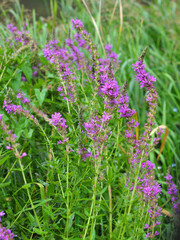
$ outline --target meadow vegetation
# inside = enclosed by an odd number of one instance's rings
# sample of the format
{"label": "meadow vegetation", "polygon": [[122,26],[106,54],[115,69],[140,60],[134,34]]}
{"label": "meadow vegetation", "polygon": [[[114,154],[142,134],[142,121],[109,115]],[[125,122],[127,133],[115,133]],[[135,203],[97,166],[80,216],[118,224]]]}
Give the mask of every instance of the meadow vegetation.
{"label": "meadow vegetation", "polygon": [[[0,44],[0,159],[0,240],[17,239],[55,239],[90,239],[105,239],[109,240],[126,239],[136,240],[141,239],[174,239],[178,223],[179,207],[178,189],[180,160],[179,156],[180,128],[179,120],[180,114],[180,42],[178,38],[180,31],[179,19],[180,9],[176,1],[89,1],[66,1],[50,0],[49,18],[38,17],[35,10],[27,14],[27,10],[17,2],[13,8],[1,5]],[[44,1],[47,7],[49,1]]]}

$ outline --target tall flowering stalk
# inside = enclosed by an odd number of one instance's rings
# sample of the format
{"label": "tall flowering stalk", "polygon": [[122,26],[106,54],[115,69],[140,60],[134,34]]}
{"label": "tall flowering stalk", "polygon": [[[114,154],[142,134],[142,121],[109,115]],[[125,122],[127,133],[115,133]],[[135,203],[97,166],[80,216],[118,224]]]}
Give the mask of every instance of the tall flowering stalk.
{"label": "tall flowering stalk", "polygon": [[17,136],[14,134],[12,132],[9,128],[9,126],[5,124],[5,123],[2,118],[3,116],[3,114],[0,114],[0,123],[2,130],[3,128],[4,133],[6,136],[6,141],[8,142],[8,146],[7,144],[6,149],[11,150],[13,150],[14,153],[17,158],[21,159],[23,157],[27,156],[26,152],[24,152],[21,154],[17,149],[18,145],[20,144],[16,142],[16,140]]}
{"label": "tall flowering stalk", "polygon": [[[142,55],[138,60],[133,66],[134,70],[136,73],[136,79],[140,84],[140,88],[145,88],[146,92],[146,100],[149,106],[149,110],[147,114],[147,118],[146,122],[144,126],[144,131],[142,135],[138,140],[134,134],[134,130],[139,124],[139,122],[135,122],[131,115],[124,114],[124,109],[121,110],[121,114],[120,116],[126,118],[128,128],[125,133],[125,136],[132,147],[131,153],[129,155],[129,161],[131,165],[132,171],[136,176],[133,184],[131,200],[130,201],[130,206],[128,210],[130,214],[132,201],[134,197],[136,191],[138,191],[140,196],[141,200],[146,202],[148,206],[152,206],[147,210],[151,221],[151,225],[147,224],[146,223],[145,227],[148,231],[146,238],[152,238],[160,234],[156,231],[154,231],[155,226],[159,225],[161,223],[157,219],[161,214],[161,209],[158,205],[158,197],[161,192],[161,187],[155,179],[154,175],[154,165],[148,159],[149,154],[152,150],[155,145],[159,142],[163,130],[161,130],[157,133],[157,137],[153,140],[153,145],[151,145],[151,132],[155,123],[155,116],[158,96],[154,86],[155,81],[156,83],[156,78],[146,72],[145,66],[143,63],[143,59],[145,55],[144,51]],[[125,227],[121,236],[122,237],[125,230]],[[121,104],[120,110],[122,106]]]}
{"label": "tall flowering stalk", "polygon": [[[75,94],[75,85],[73,81],[75,80],[75,76],[71,68],[71,64],[74,60],[72,58],[72,54],[68,52],[68,50],[64,48],[61,48],[57,45],[58,43],[57,39],[53,41],[50,41],[43,50],[44,54],[44,55],[51,63],[56,65],[57,72],[59,77],[61,81],[59,83],[58,91],[63,98],[63,100],[68,100],[66,101],[74,102]],[[69,46],[69,41],[68,44]]]}
{"label": "tall flowering stalk", "polygon": [[[23,28],[24,29],[20,30],[15,26],[11,23],[7,25],[8,30],[10,31],[12,35],[8,38],[5,40],[9,43],[9,47],[10,46],[12,50],[13,48],[13,53],[11,57],[9,58],[13,59],[17,59],[15,58],[23,51],[27,49],[30,49],[32,53],[37,51],[37,44],[35,40],[34,41],[29,33],[29,31],[26,31],[27,23],[25,23]],[[24,74],[22,74],[21,80],[23,81],[27,81],[27,80]]]}
{"label": "tall flowering stalk", "polygon": [[178,213],[179,212],[179,208],[180,204],[178,196],[178,191],[176,186],[173,181],[173,177],[170,174],[168,169],[167,175],[164,178],[167,180],[165,181],[167,185],[167,194],[170,196],[173,209],[175,213]]}
{"label": "tall flowering stalk", "polygon": [[[67,135],[67,131],[66,130],[68,126],[66,125],[66,121],[59,112],[53,112],[55,113],[51,115],[51,118],[49,118],[47,114],[37,108],[31,103],[30,99],[28,99],[24,96],[27,95],[23,92],[19,90],[19,91],[16,96],[23,104],[27,105],[30,109],[56,129],[59,134],[61,137],[62,141],[60,140],[56,143],[59,144],[64,143],[68,141]],[[15,105],[7,105],[6,101],[4,104],[4,107],[8,113],[13,112],[17,112],[17,108],[18,109],[22,110],[19,112],[25,113],[23,112],[27,113],[23,115],[30,118],[32,120],[36,119],[35,123],[36,123],[37,126],[41,128],[36,118],[32,115],[29,116],[29,113],[28,115],[26,114],[30,112],[28,111],[22,111],[23,108],[19,105],[19,107],[18,107]]]}
{"label": "tall flowering stalk", "polygon": [[12,45],[14,41],[15,42],[19,44],[21,43],[22,45],[26,45],[30,42],[31,38],[29,34],[29,31],[26,31],[25,29],[27,26],[27,24],[25,24],[23,30],[21,31],[15,26],[11,23],[7,25],[7,27],[12,34],[13,38],[13,40],[10,44]]}

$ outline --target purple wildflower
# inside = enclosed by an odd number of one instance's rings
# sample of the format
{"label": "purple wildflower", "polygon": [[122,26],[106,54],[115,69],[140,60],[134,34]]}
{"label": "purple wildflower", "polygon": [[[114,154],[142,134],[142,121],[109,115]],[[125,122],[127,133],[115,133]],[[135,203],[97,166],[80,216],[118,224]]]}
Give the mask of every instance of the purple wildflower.
{"label": "purple wildflower", "polygon": [[98,116],[96,116],[93,118],[89,119],[89,121],[84,123],[84,126],[86,130],[88,137],[93,140],[95,145],[97,145],[101,144],[107,140],[110,133],[111,132],[107,132],[108,130],[108,129],[104,127],[106,126],[111,117],[111,115],[109,115],[105,112],[104,111],[102,118],[98,118]]}
{"label": "purple wildflower", "polygon": [[25,103],[29,103],[30,101],[31,100],[24,97],[26,94],[23,92],[21,92],[19,91],[16,96],[19,100],[20,98],[22,102]]}
{"label": "purple wildflower", "polygon": [[92,136],[94,139],[95,135],[98,135],[100,130],[101,124],[99,119],[98,118],[94,119],[92,118],[89,122],[85,122],[84,125],[85,128],[89,137],[90,137]]}
{"label": "purple wildflower", "polygon": [[26,155],[27,157],[27,153],[25,152],[24,151],[20,157],[21,158],[25,157]]}
{"label": "purple wildflower", "polygon": [[82,22],[80,21],[82,20],[76,19],[71,19],[72,25],[73,28],[79,30],[83,28],[84,26]]}
{"label": "purple wildflower", "polygon": [[157,220],[156,225],[160,225],[162,223],[158,221]]}
{"label": "purple wildflower", "polygon": [[119,104],[118,106],[119,110],[118,111],[120,114],[119,118],[120,117],[128,118],[128,119],[133,115],[134,115],[136,111],[135,110],[131,110],[129,107],[129,96],[128,98],[127,94],[121,94],[118,99]]}
{"label": "purple wildflower", "polygon": [[149,237],[150,237],[151,233],[149,231],[148,235],[147,233],[145,239]]}
{"label": "purple wildflower", "polygon": [[111,119],[112,115],[108,115],[107,112],[104,112],[102,116],[102,120],[101,118],[102,122],[106,122],[105,123]]}
{"label": "purple wildflower", "polygon": [[103,86],[102,86],[100,90],[103,94],[108,96],[110,98],[116,98],[118,96],[119,92],[119,88],[116,81],[114,80],[109,81],[105,82]]}
{"label": "purple wildflower", "polygon": [[38,73],[38,71],[36,70],[31,74],[35,77],[36,77]]}
{"label": "purple wildflower", "polygon": [[59,113],[55,112],[55,113],[51,115],[50,123],[54,126],[60,127],[64,129],[66,129],[67,128],[66,121],[63,117],[62,119],[62,115]]}
{"label": "purple wildflower", "polygon": [[134,126],[135,129],[138,125],[139,127],[139,122],[137,120]]}
{"label": "purple wildflower", "polygon": [[11,147],[10,142],[6,147],[6,149],[10,150],[11,149],[13,148]]}
{"label": "purple wildflower", "polygon": [[113,65],[115,67],[119,67],[119,63],[122,61],[118,60],[118,55],[114,52],[112,51],[112,47],[114,47],[110,44],[107,44],[105,47],[105,49],[107,53],[108,58],[106,59],[105,59],[107,63],[109,62],[110,63],[112,59]]}
{"label": "purple wildflower", "polygon": [[177,212],[180,210],[178,209],[180,205],[178,196],[178,192],[175,184],[174,184],[172,179],[174,178],[168,173],[167,174],[164,178],[166,179],[166,182],[168,186],[168,190],[167,193],[171,196],[171,200],[173,207],[173,209]]}
{"label": "purple wildflower", "polygon": [[15,105],[10,103],[13,101],[6,101],[5,99],[3,106],[3,107],[7,112],[8,114],[12,113],[14,114],[16,113],[24,115],[26,117],[31,120],[37,125],[39,125],[39,123],[37,119],[31,114],[30,115],[29,110],[27,110],[23,109],[21,105]]}
{"label": "purple wildflower", "polygon": [[71,54],[70,52],[69,56],[71,59],[71,61],[76,63],[78,67],[78,69],[81,68],[83,69],[84,54],[81,52],[80,51],[74,44],[74,41],[71,39],[66,39],[66,41],[65,41],[68,47],[69,46],[71,50]]}
{"label": "purple wildflower", "polygon": [[147,224],[145,224],[145,229],[148,229],[150,226]]}
{"label": "purple wildflower", "polygon": [[112,44],[107,44],[105,47],[105,49],[108,53],[112,51],[111,50],[113,46]]}
{"label": "purple wildflower", "polygon": [[16,27],[11,23],[7,25],[7,27],[11,33],[13,33],[17,31],[17,27]]}
{"label": "purple wildflower", "polygon": [[[9,30],[13,35],[13,40],[17,43],[22,43],[23,45],[27,45],[30,41],[29,31],[25,31],[25,29],[26,25],[25,25],[23,30],[21,31],[16,28],[11,22],[8,26],[7,24],[7,27]],[[12,46],[12,43],[11,44]]]}
{"label": "purple wildflower", "polygon": [[67,42],[71,49],[71,52],[64,48],[60,48],[57,44],[58,42],[57,40],[51,41],[47,44],[43,50],[44,54],[44,56],[50,63],[55,64],[56,68],[58,72],[58,76],[61,78],[60,85],[57,90],[60,91],[60,96],[63,96],[63,100],[67,100],[73,102],[75,101],[75,95],[74,97],[75,91],[75,85],[73,81],[75,80],[75,76],[70,66],[74,64],[74,61],[78,66],[79,68],[82,64],[82,60],[83,54],[79,52],[79,49],[75,46],[73,45],[73,41],[70,39],[68,39]]}
{"label": "purple wildflower", "polygon": [[136,111],[135,110],[131,110],[128,105],[129,104],[122,104],[124,105],[120,105],[119,108],[118,113],[119,111],[120,115],[119,117],[129,118],[130,117],[134,114],[135,114]]}
{"label": "purple wildflower", "polygon": [[74,37],[77,42],[79,47],[81,48],[85,48],[87,45],[86,46],[86,41],[83,39],[82,34],[78,33],[77,32],[74,36]]}
{"label": "purple wildflower", "polygon": [[21,81],[22,81],[26,82],[27,80],[24,74],[23,73],[21,77]]}
{"label": "purple wildflower", "polygon": [[69,139],[70,138],[65,138],[65,140],[64,138],[62,142],[60,139],[57,143],[57,145],[66,143]]}
{"label": "purple wildflower", "polygon": [[154,87],[154,82],[156,82],[156,78],[151,75],[150,74],[146,72],[145,67],[145,66],[141,61],[137,61],[134,65],[133,63],[133,67],[136,72],[136,80],[140,82],[140,86],[141,88],[146,87]]}
{"label": "purple wildflower", "polygon": [[125,130],[125,137],[127,138],[131,138],[132,137],[132,133],[127,130]]}
{"label": "purple wildflower", "polygon": [[[6,228],[1,225],[3,224],[0,224],[0,239],[3,240],[13,240],[16,235],[13,235],[15,234],[11,232],[11,230]],[[5,215],[5,214],[2,210],[0,213],[0,223],[1,221],[1,217]]]}
{"label": "purple wildflower", "polygon": [[86,161],[87,158],[92,156],[90,155],[92,154],[89,150],[82,146],[77,152],[80,156],[81,154],[81,156],[84,162],[85,161]]}
{"label": "purple wildflower", "polygon": [[[154,125],[155,111],[157,103],[157,93],[154,87],[154,82],[155,84],[156,79],[148,73],[147,73],[145,69],[145,65],[140,61],[133,65],[136,74],[136,78],[140,83],[141,88],[145,87],[147,92],[146,96],[146,100],[149,105],[149,111],[147,115],[147,123],[145,123],[144,128],[145,130],[140,139],[135,139],[133,133],[133,128],[137,127],[140,123],[134,121],[131,116],[128,115],[128,110],[131,114],[131,111],[128,106],[128,98],[124,100],[124,93],[122,97],[118,99],[121,104],[119,107],[120,116],[124,117],[128,119],[128,128],[125,135],[128,140],[133,146],[133,153],[130,160],[129,160],[132,164],[135,170],[137,165],[142,158],[143,160],[141,164],[142,170],[142,177],[139,177],[139,182],[137,186],[137,189],[142,196],[142,200],[148,202],[152,202],[150,209],[148,209],[149,216],[152,222],[161,215],[161,209],[158,205],[158,195],[161,194],[161,186],[155,181],[154,176],[154,164],[147,160],[148,154],[151,149],[150,143],[151,137],[150,139],[150,134],[152,130],[152,126]],[[158,233],[156,230],[156,235],[150,232],[146,236],[146,238],[151,238],[157,235]],[[153,144],[158,143],[160,139],[160,135],[159,132],[157,137]],[[146,224],[145,227],[150,229],[153,227]]]}
{"label": "purple wildflower", "polygon": [[64,119],[60,113],[55,112],[55,113],[51,115],[51,119],[48,120],[49,123],[56,127],[58,131],[61,135],[61,136],[63,139],[64,140],[59,140],[57,143],[57,145],[66,143],[66,142],[70,139],[66,137],[66,133],[67,133],[66,129],[68,126],[64,123],[66,123],[66,119]]}

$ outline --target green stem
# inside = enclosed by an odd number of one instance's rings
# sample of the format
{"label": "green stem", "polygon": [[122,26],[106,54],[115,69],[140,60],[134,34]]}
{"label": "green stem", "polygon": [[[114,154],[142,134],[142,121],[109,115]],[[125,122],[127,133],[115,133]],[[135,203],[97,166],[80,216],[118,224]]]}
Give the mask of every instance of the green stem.
{"label": "green stem", "polygon": [[[99,169],[101,165],[101,158],[103,147],[102,145],[100,152],[100,155],[97,161],[96,163],[95,161],[95,170],[96,176],[95,174],[93,189],[94,187],[93,192],[92,202],[91,206],[90,213],[87,224],[85,230],[84,237],[83,235],[83,240],[85,239],[88,229],[90,221],[91,217],[92,218],[92,223],[91,234],[92,236],[92,231],[94,227],[95,209],[94,211],[93,207],[94,209],[96,202],[96,192],[97,182],[99,174]],[[93,210],[93,215],[91,216],[92,212]]]}
{"label": "green stem", "polygon": [[67,214],[66,219],[67,217],[66,222],[66,227],[65,232],[66,230],[66,236],[67,240],[68,240],[69,236],[69,217],[70,213],[69,204],[69,159],[68,150],[68,146],[66,147],[67,157],[67,168],[66,179],[66,183],[67,199],[67,204],[66,202],[67,210]]}
{"label": "green stem", "polygon": [[[44,236],[43,233],[40,222],[39,221],[38,217],[36,213],[34,205],[32,200],[31,195],[28,188],[27,187],[27,192],[30,203],[34,213],[35,218],[38,224],[40,231],[42,235],[43,236]],[[21,160],[18,156],[18,161],[20,166],[23,178],[25,185],[27,185],[27,183],[24,171],[23,166],[21,162]],[[16,153],[19,155],[17,150],[16,149]]]}
{"label": "green stem", "polygon": [[64,200],[65,197],[62,185],[61,180],[59,175],[58,173],[58,178],[61,190],[63,198]]}
{"label": "green stem", "polygon": [[96,174],[94,182],[94,187],[92,200],[90,212],[88,219],[88,221],[86,225],[85,232],[83,238],[83,240],[85,240],[87,233],[90,222],[91,217],[93,209],[95,204],[96,198],[96,190],[97,180],[98,176]]}
{"label": "green stem", "polygon": [[[139,173],[141,168],[141,164],[143,159],[144,152],[142,152],[141,162],[140,160],[139,164],[138,169],[136,176],[134,185],[133,190],[131,197],[130,202],[128,209],[128,211],[126,216],[126,220],[127,222],[127,219],[129,216],[132,206],[132,205],[134,198],[135,193],[138,182]],[[120,240],[120,234],[121,236],[122,240],[125,232],[126,227],[127,223],[125,222],[122,234],[122,236],[120,231],[119,236],[118,240],[119,238]]]}
{"label": "green stem", "polygon": [[111,185],[108,186],[109,196],[109,230],[110,240],[112,239],[112,198]]}
{"label": "green stem", "polygon": [[[109,200],[109,234],[110,240],[112,239],[112,195],[111,186],[109,182],[108,186]],[[110,180],[109,177],[109,166],[107,166],[107,175],[109,180]]]}
{"label": "green stem", "polygon": [[[63,80],[61,75],[59,71],[58,74],[58,75],[60,79],[62,84],[63,84],[63,87],[66,95],[67,97],[67,92],[66,87],[64,83],[64,80]],[[71,115],[70,107],[68,99],[65,101],[67,102],[67,106],[69,115]],[[77,138],[77,136],[73,122],[72,121],[72,126],[75,134],[76,136]]]}
{"label": "green stem", "polygon": [[17,159],[13,164],[11,168],[8,172],[4,179],[3,179],[2,183],[4,183],[13,169],[17,161]]}
{"label": "green stem", "polygon": [[[143,201],[141,207],[140,205],[141,208],[139,212],[141,213],[139,214],[138,215],[139,218],[137,219],[139,222],[139,224],[135,225],[134,226],[134,234],[135,232],[134,236],[134,238],[135,236],[137,240],[139,239],[138,229],[141,228],[141,225],[143,230],[144,228],[144,222],[145,224],[144,219],[144,212],[146,203],[144,202]],[[141,224],[142,220],[143,218],[143,225]]]}

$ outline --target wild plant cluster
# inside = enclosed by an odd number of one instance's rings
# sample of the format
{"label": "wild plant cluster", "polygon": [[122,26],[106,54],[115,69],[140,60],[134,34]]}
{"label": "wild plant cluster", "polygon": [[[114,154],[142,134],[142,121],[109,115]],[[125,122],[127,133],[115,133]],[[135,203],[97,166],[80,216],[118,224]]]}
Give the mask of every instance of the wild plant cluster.
{"label": "wild plant cluster", "polygon": [[[149,158],[150,154],[160,142],[164,130],[160,127],[156,127],[155,118],[158,96],[155,86],[156,78],[148,73],[143,62],[146,50],[141,54],[136,63],[129,67],[129,71],[133,68],[136,80],[144,93],[147,107],[146,122],[144,126],[138,118],[136,110],[131,108],[127,92],[128,82],[122,84],[118,78],[117,70],[121,64],[117,54],[112,50],[113,46],[109,44],[105,45],[106,54],[105,58],[101,58],[90,36],[79,19],[72,19],[72,30],[64,43],[60,43],[56,39],[50,40],[45,47],[39,46],[26,29],[26,24],[21,32],[12,23],[7,26],[11,35],[4,44],[5,56],[1,61],[3,79],[2,92],[4,96],[0,117],[1,133],[1,169],[0,180],[1,208],[0,217],[7,213],[9,220],[0,224],[0,239],[61,239],[146,239],[156,239],[164,223],[174,219],[179,207],[178,193],[169,170],[163,181],[159,181],[155,173],[155,163],[151,162]],[[168,210],[171,202],[172,210]],[[13,230],[14,234],[9,230],[7,226]]]}

